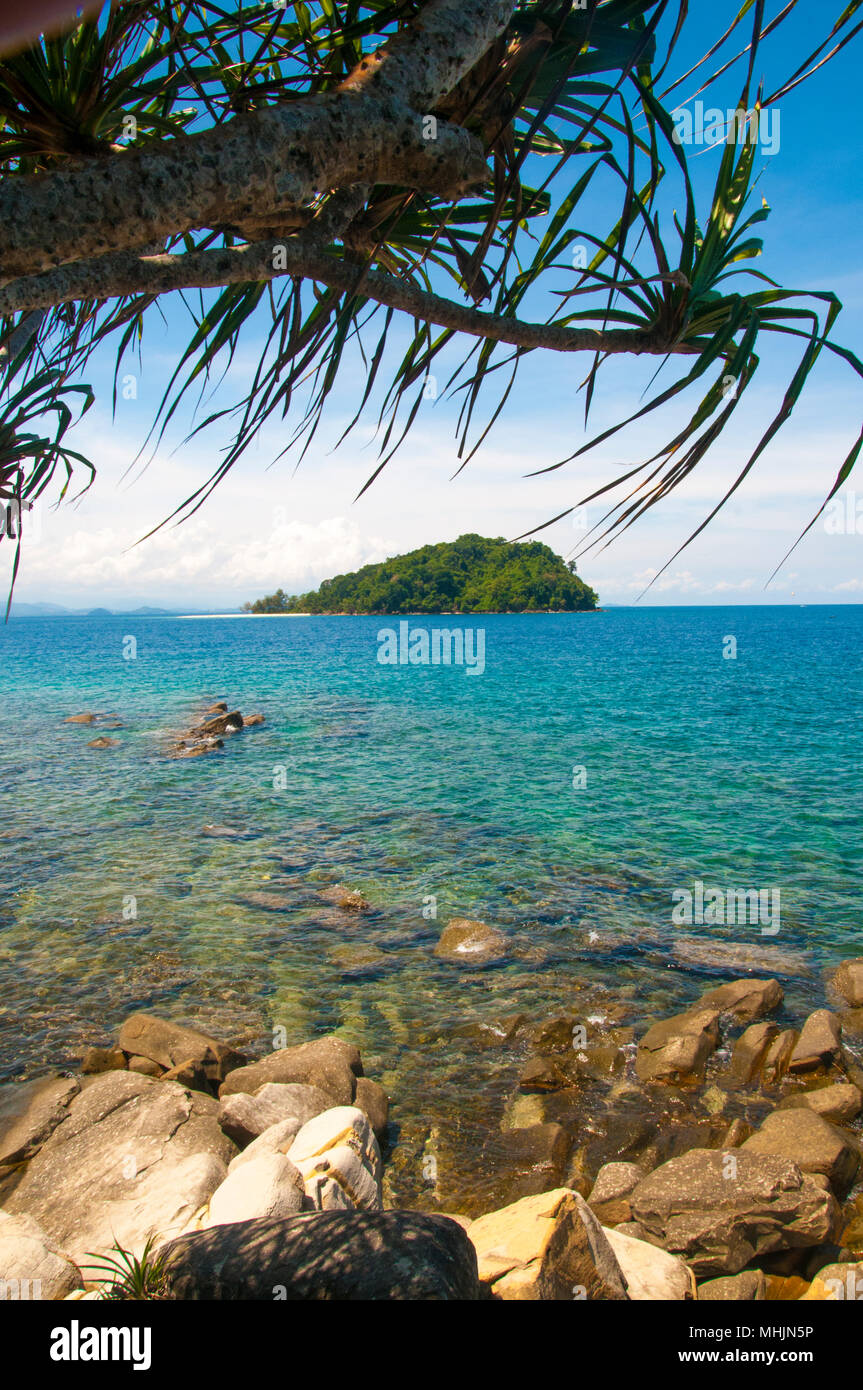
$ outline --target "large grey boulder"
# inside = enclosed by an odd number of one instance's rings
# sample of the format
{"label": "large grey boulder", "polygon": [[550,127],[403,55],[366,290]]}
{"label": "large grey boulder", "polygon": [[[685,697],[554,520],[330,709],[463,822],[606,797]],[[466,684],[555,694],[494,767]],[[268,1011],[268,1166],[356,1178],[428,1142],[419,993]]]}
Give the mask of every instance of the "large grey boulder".
{"label": "large grey boulder", "polygon": [[32,1217],[0,1211],[0,1301],[11,1299],[23,1300],[30,1299],[56,1300],[64,1298],[75,1289],[83,1288],[83,1278],[75,1263],[56,1246]]}
{"label": "large grey boulder", "polygon": [[210,1081],[221,1082],[228,1072],[246,1063],[246,1057],[228,1046],[197,1030],[179,1025],[148,1013],[136,1013],[128,1018],[120,1028],[118,1043],[124,1052],[151,1060],[167,1070],[189,1062],[200,1065]]}
{"label": "large grey boulder", "polygon": [[237,1092],[223,1096],[219,1109],[219,1123],[224,1132],[242,1149],[266,1131],[286,1119],[297,1119],[297,1130],[309,1120],[333,1106],[329,1096],[317,1087],[298,1084],[265,1083],[252,1095],[245,1092]]}
{"label": "large grey boulder", "polygon": [[362,1075],[362,1066],[359,1053],[356,1048],[333,1036],[326,1036],[308,1043],[276,1051],[258,1061],[231,1071],[220,1088],[220,1097],[239,1092],[254,1093],[266,1083],[298,1083],[317,1087],[329,1096],[331,1105],[351,1105],[355,1095],[357,1077]]}
{"label": "large grey boulder", "polygon": [[753,1153],[744,1148],[724,1152],[697,1148],[662,1165],[637,1185],[630,1199],[633,1216],[651,1240],[681,1257],[699,1277],[738,1273],[757,1258],[780,1251],[807,1248],[832,1239],[839,1219],[839,1208],[835,1198],[795,1164],[772,1154]]}
{"label": "large grey boulder", "polygon": [[12,1082],[0,1087],[0,1168],[18,1163],[34,1154],[62,1120],[67,1116],[70,1103],[81,1089],[79,1082],[73,1078],[55,1076],[26,1082]]}
{"label": "large grey boulder", "polygon": [[205,1225],[211,1226],[260,1218],[282,1219],[302,1210],[305,1196],[302,1176],[292,1162],[282,1154],[273,1151],[260,1154],[246,1164],[230,1173],[211,1197]]}
{"label": "large grey boulder", "polygon": [[354,1212],[314,1212],[280,1220],[252,1220],[213,1228],[178,1238],[164,1248],[171,1296],[183,1300],[251,1300],[422,1301],[475,1300],[480,1295],[474,1246],[461,1226],[446,1217],[410,1212]]}
{"label": "large grey boulder", "polygon": [[218,1105],[215,1099],[171,1083],[117,1070],[97,1077],[72,1101],[67,1116],[40,1149],[7,1202],[7,1211],[35,1216],[49,1236],[79,1264],[87,1262],[89,1252],[105,1252],[116,1241],[139,1254],[150,1234],[169,1235],[183,1229],[226,1177],[228,1161],[236,1154],[236,1146],[221,1132],[217,1120]]}
{"label": "large grey boulder", "polygon": [[655,1023],[639,1041],[636,1058],[636,1073],[641,1081],[685,1082],[703,1078],[707,1060],[719,1043],[718,1008],[696,1008],[695,1010]]}
{"label": "large grey boulder", "polygon": [[741,1146],[743,1152],[777,1155],[796,1164],[803,1173],[823,1174],[839,1194],[844,1194],[851,1186],[859,1165],[859,1151],[850,1137],[807,1108],[794,1108],[776,1111],[766,1117],[760,1128]]}
{"label": "large grey boulder", "polygon": [[255,1098],[275,1107],[280,1113],[279,1118],[296,1118],[302,1126],[332,1107],[333,1103],[328,1093],[314,1085],[295,1083],[264,1083],[254,1094]]}

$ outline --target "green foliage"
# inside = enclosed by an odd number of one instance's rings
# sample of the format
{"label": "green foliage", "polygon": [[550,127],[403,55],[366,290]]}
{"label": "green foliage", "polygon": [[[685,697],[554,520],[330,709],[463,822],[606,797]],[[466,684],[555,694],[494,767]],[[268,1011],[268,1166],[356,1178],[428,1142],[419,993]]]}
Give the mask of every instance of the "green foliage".
{"label": "green foliage", "polygon": [[164,1256],[153,1253],[154,1240],[149,1237],[139,1258],[115,1242],[112,1254],[94,1257],[93,1262],[83,1268],[96,1271],[98,1278],[107,1281],[102,1295],[106,1301],[160,1301],[168,1297],[166,1268]]}
{"label": "green foliage", "polygon": [[245,606],[252,613],[444,614],[448,613],[576,611],[595,609],[598,597],[550,548],[538,542],[516,543],[467,534],[452,542],[430,545],[324,582],[318,590],[289,599],[283,590]]}
{"label": "green foliage", "polygon": [[[840,303],[834,295],[785,289],[753,266],[763,247],[753,229],[769,215],[765,203],[752,204],[759,171],[754,145],[726,146],[709,208],[697,209],[690,174],[694,154],[674,140],[674,105],[703,95],[727,72],[743,108],[767,109],[856,38],[862,0],[818,5],[812,50],[773,92],[755,90],[758,48],[795,12],[796,0],[768,21],[763,0],[745,0],[711,49],[682,76],[672,77],[672,57],[691,20],[689,0],[595,0],[576,9],[570,0],[519,0],[506,33],[430,115],[470,130],[486,150],[489,177],[484,190],[453,201],[397,186],[375,185],[353,220],[322,250],[357,269],[354,293],[293,276],[181,296],[192,325],[155,414],[151,439],[158,440],[182,404],[223,379],[248,332],[267,337],[235,400],[219,394],[194,425],[229,433],[217,465],[172,515],[191,516],[269,423],[284,441],[283,453],[302,458],[334,399],[340,412],[358,375],[357,411],[348,408],[348,432],[368,410],[376,417],[380,454],[367,487],[410,433],[431,373],[462,399],[457,451],[465,467],[502,413],[528,349],[470,337],[384,308],[362,285],[366,268],[507,318],[538,318],[558,328],[632,330],[674,347],[672,384],[653,392],[638,413],[575,449],[574,458],[698,384],[702,398],[682,429],[652,457],[625,470],[594,495],[621,488],[588,544],[617,535],[684,482],[715,443],[754,380],[766,345],[798,341],[801,360],[772,419],[726,495],[737,488],[791,414],[822,350],[837,355],[862,377],[859,359],[831,338]],[[71,162],[120,160],[131,119],[138,145],[165,144],[258,108],[334,95],[358,62],[421,12],[423,0],[328,0],[293,6],[189,0],[130,0],[0,63],[0,171],[5,179],[51,174]],[[59,401],[103,343],[115,350],[117,374],[160,311],[152,293],[104,301],[86,299],[45,312],[29,353],[32,367],[17,384],[41,404],[44,371]],[[51,438],[40,452],[28,439],[5,449],[16,469],[0,474],[8,495],[25,493],[57,463],[80,462]],[[163,250],[176,254],[247,241],[244,226],[204,226],[170,236]],[[586,367],[583,387],[586,423],[606,353],[598,351]],[[657,201],[665,182],[681,215],[661,223]],[[858,461],[863,435],[840,465],[833,492]],[[325,211],[334,189],[301,210],[309,224]],[[0,353],[21,325],[0,317]],[[610,196],[613,207],[605,226],[595,220]],[[573,261],[574,247],[589,248],[589,264]]]}

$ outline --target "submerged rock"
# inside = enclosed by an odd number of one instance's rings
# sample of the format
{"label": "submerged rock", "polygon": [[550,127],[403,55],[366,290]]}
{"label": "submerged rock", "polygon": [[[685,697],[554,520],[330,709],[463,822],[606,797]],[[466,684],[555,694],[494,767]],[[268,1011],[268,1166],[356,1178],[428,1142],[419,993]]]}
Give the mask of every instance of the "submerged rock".
{"label": "submerged rock", "polygon": [[387,964],[387,955],[372,943],[350,942],[334,946],[328,953],[329,959],[344,975],[357,976],[378,971]]}
{"label": "submerged rock", "polygon": [[508,937],[498,929],[479,921],[461,918],[453,918],[447,923],[435,948],[434,954],[445,961],[463,966],[482,966],[498,962],[505,957],[508,947]]}
{"label": "submerged rock", "polygon": [[672,948],[673,956],[686,964],[704,967],[714,967],[724,972],[747,971],[775,974],[793,978],[810,973],[809,957],[805,954],[765,943],[703,941],[684,937],[676,940]]}
{"label": "submerged rock", "polygon": [[348,889],[339,883],[319,890],[319,896],[342,911],[352,913],[365,913],[371,910],[371,905],[363,895],[357,891]]}
{"label": "submerged rock", "polygon": [[488,1140],[477,1161],[477,1174],[484,1188],[510,1202],[558,1187],[562,1182],[571,1141],[564,1126],[550,1121],[502,1130]]}

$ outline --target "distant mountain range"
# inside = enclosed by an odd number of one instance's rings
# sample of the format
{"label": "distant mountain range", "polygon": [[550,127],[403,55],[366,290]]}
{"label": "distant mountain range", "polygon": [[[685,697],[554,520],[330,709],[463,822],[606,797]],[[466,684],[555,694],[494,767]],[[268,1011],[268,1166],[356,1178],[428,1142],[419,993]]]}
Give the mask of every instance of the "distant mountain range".
{"label": "distant mountain range", "polygon": [[69,609],[58,605],[47,603],[30,604],[13,602],[11,609],[11,617],[61,617],[65,616],[86,617],[103,617],[126,616],[144,617],[171,616],[179,610],[170,610],[154,607],[142,607],[132,610],[112,610],[102,607],[90,609]]}

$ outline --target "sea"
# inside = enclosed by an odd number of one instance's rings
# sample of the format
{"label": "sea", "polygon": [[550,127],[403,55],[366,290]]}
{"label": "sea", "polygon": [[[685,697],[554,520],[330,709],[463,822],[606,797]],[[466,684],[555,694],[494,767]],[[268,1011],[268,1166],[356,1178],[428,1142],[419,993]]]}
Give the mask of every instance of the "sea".
{"label": "sea", "polygon": [[[381,660],[398,619],[374,617],[12,617],[0,633],[0,1082],[71,1067],[87,1045],[108,1042],[128,1013],[149,1009],[231,1040],[255,1055],[331,1032],[359,1045],[365,1068],[391,1095],[391,1200],[420,1207],[471,1207],[471,1177],[507,1128],[531,1027],[553,1018],[626,1021],[634,1040],[650,1020],[685,1010],[705,989],[746,972],[780,979],[786,1020],[825,1005],[825,977],[841,958],[863,953],[860,873],[863,838],[863,606],[616,608],[581,614],[420,616],[407,619],[416,660]],[[265,721],[224,738],[224,747],[200,758],[172,759],[169,750],[218,701]],[[451,918],[479,919],[506,934],[504,955],[486,964],[434,954]],[[426,661],[435,628],[482,634],[483,666]],[[338,906],[345,892],[362,895],[365,911]],[[63,721],[84,711],[99,716],[91,725]]]}

